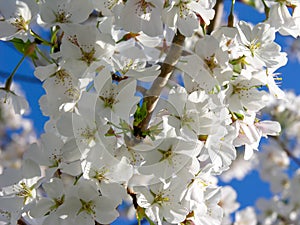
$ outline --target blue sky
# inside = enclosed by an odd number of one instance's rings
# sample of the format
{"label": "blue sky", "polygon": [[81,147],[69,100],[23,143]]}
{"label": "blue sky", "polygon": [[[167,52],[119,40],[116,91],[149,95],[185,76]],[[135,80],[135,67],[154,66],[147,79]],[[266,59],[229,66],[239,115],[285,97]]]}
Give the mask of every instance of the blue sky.
{"label": "blue sky", "polygon": [[[26,117],[33,119],[35,129],[38,135],[42,134],[44,124],[48,119],[42,115],[39,106],[38,101],[40,97],[44,92],[40,82],[34,78],[33,73],[34,69],[29,60],[25,60],[17,72],[16,79],[22,88],[30,104],[31,110],[30,114]],[[260,197],[269,197],[270,195],[268,184],[260,181],[258,173],[254,171],[242,181],[232,181],[231,184],[238,192],[238,200],[241,204],[242,208],[250,205],[254,205],[257,198]],[[0,82],[4,82],[23,55],[14,50],[12,45],[4,42],[0,42]],[[279,70],[283,79],[280,87],[285,90],[293,90],[298,94],[300,94],[300,64],[294,60],[289,60],[287,65]],[[256,23],[264,19],[264,15],[259,13],[255,10],[247,6],[237,3],[236,6],[236,11],[238,16],[241,20],[250,21]],[[282,37],[278,36],[276,40],[282,46],[284,51],[287,51],[288,46],[287,43],[292,40],[292,38]],[[225,1],[225,6],[228,10],[231,1]],[[29,79],[33,82],[26,82],[21,80],[24,79]]]}

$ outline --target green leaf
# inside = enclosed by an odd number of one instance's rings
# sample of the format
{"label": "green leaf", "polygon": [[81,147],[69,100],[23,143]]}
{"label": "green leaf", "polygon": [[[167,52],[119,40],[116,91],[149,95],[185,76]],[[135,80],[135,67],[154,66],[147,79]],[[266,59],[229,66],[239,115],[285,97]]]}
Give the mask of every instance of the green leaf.
{"label": "green leaf", "polygon": [[148,113],[147,110],[147,102],[143,102],[142,106],[141,107],[138,103],[137,108],[137,109],[134,115],[134,124],[132,125],[137,126],[146,118],[146,117]]}

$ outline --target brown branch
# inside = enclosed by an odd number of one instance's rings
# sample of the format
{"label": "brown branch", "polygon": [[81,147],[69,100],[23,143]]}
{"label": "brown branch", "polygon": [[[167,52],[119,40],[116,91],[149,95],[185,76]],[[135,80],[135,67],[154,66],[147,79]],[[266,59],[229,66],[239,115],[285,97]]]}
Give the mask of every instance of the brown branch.
{"label": "brown branch", "polygon": [[173,71],[175,66],[179,59],[182,53],[182,48],[185,38],[178,30],[173,39],[172,44],[164,61],[161,66],[161,71],[158,77],[154,81],[150,89],[146,93],[144,100],[146,104],[147,108],[147,115],[142,122],[139,123],[138,126],[134,127],[134,131],[136,137],[143,137],[142,132],[146,131],[152,116],[152,114],[157,104],[161,92],[167,83]]}
{"label": "brown branch", "polygon": [[17,225],[27,225],[27,224],[23,217],[22,217],[17,221]]}
{"label": "brown branch", "polygon": [[285,145],[280,139],[279,137],[271,137],[276,140],[276,141],[288,156],[300,167],[300,159],[297,158]]}
{"label": "brown branch", "polygon": [[141,93],[142,95],[146,95],[145,94],[147,91],[147,89],[141,86],[137,85],[136,90],[136,91]]}
{"label": "brown branch", "polygon": [[213,20],[212,20],[207,28],[207,34],[209,34],[213,31],[219,27],[220,27],[222,19],[224,9],[224,5],[223,0],[217,0],[216,5],[214,7],[215,12],[215,16]]}
{"label": "brown branch", "polygon": [[95,225],[104,225],[102,224],[101,224],[96,221],[95,220]]}

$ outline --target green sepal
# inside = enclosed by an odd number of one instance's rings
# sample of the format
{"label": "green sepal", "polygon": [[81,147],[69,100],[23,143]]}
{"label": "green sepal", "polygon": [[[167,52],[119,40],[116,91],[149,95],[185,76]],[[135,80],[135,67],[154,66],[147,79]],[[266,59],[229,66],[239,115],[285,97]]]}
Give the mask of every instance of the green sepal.
{"label": "green sepal", "polygon": [[38,57],[35,50],[30,54],[28,54],[29,48],[32,48],[32,46],[34,43],[35,42],[30,42],[28,39],[25,43],[22,39],[17,38],[13,38],[13,39],[9,41],[13,44],[16,49],[17,50],[24,55],[27,54],[27,56],[31,58],[36,60],[37,58],[38,60]]}

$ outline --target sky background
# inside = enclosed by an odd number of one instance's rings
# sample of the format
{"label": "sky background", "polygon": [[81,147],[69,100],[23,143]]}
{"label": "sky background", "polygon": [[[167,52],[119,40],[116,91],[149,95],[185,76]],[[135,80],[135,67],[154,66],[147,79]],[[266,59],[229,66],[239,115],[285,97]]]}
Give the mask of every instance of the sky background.
{"label": "sky background", "polygon": [[[32,64],[29,60],[25,60],[17,72],[15,79],[19,84],[24,92],[27,99],[28,99],[31,109],[30,113],[26,117],[33,120],[35,130],[38,136],[43,133],[43,128],[44,124],[48,119],[42,115],[39,107],[38,100],[44,93],[41,83],[33,75],[34,68]],[[233,180],[230,184],[238,192],[238,200],[242,208],[253,205],[255,205],[255,201],[260,197],[264,197],[267,198],[271,196],[268,184],[261,181],[257,172],[253,171],[242,181]],[[0,81],[2,84],[23,56],[15,50],[12,44],[0,41]],[[289,60],[287,65],[276,72],[281,73],[282,80],[281,87],[284,90],[294,90],[296,94],[300,94],[300,64],[295,59]],[[241,20],[250,21],[255,24],[260,21],[264,20],[265,16],[248,6],[236,2],[235,10],[236,14]],[[283,51],[288,51],[289,43],[293,42],[293,38],[287,37],[282,37],[278,36],[275,41],[283,47]],[[228,13],[231,1],[226,0],[225,3],[225,9]],[[124,224],[123,221],[115,224]]]}

